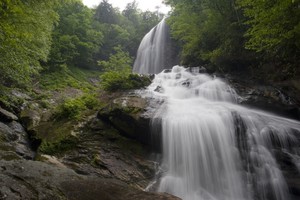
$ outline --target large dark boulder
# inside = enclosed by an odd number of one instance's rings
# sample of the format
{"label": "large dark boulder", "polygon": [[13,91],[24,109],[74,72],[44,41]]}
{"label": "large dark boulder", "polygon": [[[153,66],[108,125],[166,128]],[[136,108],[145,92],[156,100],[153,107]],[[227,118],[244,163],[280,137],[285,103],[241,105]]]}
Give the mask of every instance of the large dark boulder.
{"label": "large dark boulder", "polygon": [[149,104],[147,100],[137,95],[127,96],[126,95],[112,100],[110,104],[103,108],[98,112],[98,118],[110,124],[115,128],[121,132],[124,136],[134,139],[147,145],[150,141],[150,123],[154,113],[153,111],[149,109]]}

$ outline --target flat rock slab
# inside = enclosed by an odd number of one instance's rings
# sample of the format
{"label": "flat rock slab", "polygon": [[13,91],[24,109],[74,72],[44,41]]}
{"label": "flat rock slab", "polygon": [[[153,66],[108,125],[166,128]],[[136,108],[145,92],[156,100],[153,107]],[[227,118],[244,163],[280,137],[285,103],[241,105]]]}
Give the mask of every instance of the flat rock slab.
{"label": "flat rock slab", "polygon": [[54,200],[58,199],[79,200],[130,200],[150,200],[154,199],[177,200],[178,198],[167,194],[151,193],[142,191],[127,185],[119,181],[111,179],[98,178],[90,176],[84,176],[76,174],[74,171],[67,168],[62,168],[37,161],[20,160],[10,161],[5,161],[1,160],[0,165],[0,199],[8,200],[12,199],[16,200],[31,199],[47,200],[49,199]]}
{"label": "flat rock slab", "polygon": [[153,193],[141,191],[128,186],[119,181],[108,179],[100,179],[96,180],[90,180],[72,181],[62,182],[62,191],[67,195],[68,199],[73,200],[98,200],[96,199],[103,200],[161,200],[179,200],[179,198],[173,196],[165,193]]}

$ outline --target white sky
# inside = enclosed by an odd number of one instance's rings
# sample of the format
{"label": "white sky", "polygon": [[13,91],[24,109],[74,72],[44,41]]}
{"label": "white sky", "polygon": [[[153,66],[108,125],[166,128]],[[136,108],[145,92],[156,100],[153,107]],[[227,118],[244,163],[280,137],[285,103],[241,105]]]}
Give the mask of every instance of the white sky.
{"label": "white sky", "polygon": [[[170,8],[163,4],[162,1],[163,0],[136,0],[136,1],[138,4],[139,9],[143,10],[144,11],[148,10],[152,11],[156,11],[156,8],[154,7],[158,6],[160,7],[159,11],[166,14],[169,10],[170,12]],[[113,7],[117,7],[121,9],[119,10],[123,10],[126,7],[127,3],[130,3],[134,0],[108,0],[109,3],[113,5]],[[93,8],[91,7],[96,6],[102,1],[100,0],[82,0],[83,3],[87,6]]]}

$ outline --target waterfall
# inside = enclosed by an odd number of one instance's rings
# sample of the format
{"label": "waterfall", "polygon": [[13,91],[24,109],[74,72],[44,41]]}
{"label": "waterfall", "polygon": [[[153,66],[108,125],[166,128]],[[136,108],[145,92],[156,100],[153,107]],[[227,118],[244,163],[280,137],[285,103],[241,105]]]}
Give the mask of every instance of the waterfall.
{"label": "waterfall", "polygon": [[286,152],[290,157],[290,161],[299,168],[299,142],[297,145],[297,137],[300,133],[300,122],[265,112],[244,107],[237,104],[242,98],[225,82],[218,78],[195,72],[191,72],[183,67],[175,66],[171,72],[165,72],[155,75],[153,82],[147,89],[147,94],[154,98],[159,98],[164,100],[153,120],[155,126],[161,126],[161,133],[152,134],[161,134],[162,144],[162,156],[159,175],[155,183],[151,185],[160,192],[166,192],[178,196],[185,200],[287,200],[291,199],[286,181],[275,155],[277,151]]}
{"label": "waterfall", "polygon": [[166,23],[164,18],[161,22],[147,33],[142,40],[138,49],[137,56],[133,68],[133,72],[141,74],[155,74],[160,72],[164,69],[170,68],[177,63],[176,55],[174,55],[174,49],[169,33],[169,28]]}

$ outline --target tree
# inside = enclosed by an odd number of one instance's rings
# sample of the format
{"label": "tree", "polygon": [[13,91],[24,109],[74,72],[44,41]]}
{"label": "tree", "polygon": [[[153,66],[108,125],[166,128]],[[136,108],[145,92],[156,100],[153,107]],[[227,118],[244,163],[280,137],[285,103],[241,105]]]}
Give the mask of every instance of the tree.
{"label": "tree", "polygon": [[108,61],[99,61],[98,63],[105,72],[100,76],[101,80],[101,85],[104,90],[111,91],[123,90],[134,89],[138,89],[146,86],[151,83],[150,79],[146,76],[141,76],[137,74],[131,74],[132,59],[129,54],[129,53],[122,50],[121,45],[114,48],[115,53],[110,55]]}
{"label": "tree", "polygon": [[40,61],[47,61],[51,43],[51,33],[54,25],[58,20],[58,16],[54,9],[58,4],[58,1],[34,0],[27,0],[23,1],[19,0],[2,0],[0,3],[0,56],[1,60],[0,65],[0,81],[2,84],[23,83],[30,80],[30,76],[37,73],[40,68]]}
{"label": "tree", "polygon": [[73,2],[69,2],[64,4],[58,9],[58,13],[60,17],[60,21],[53,31],[53,42],[51,50],[49,65],[57,65],[64,64],[76,66],[86,68],[90,68],[96,66],[96,62],[94,59],[94,55],[98,52],[103,40],[103,36],[100,25],[94,20],[93,15],[93,11],[85,6],[79,1],[75,1]]}
{"label": "tree", "polygon": [[103,0],[97,7],[94,16],[96,20],[102,23],[113,24],[117,24],[118,22],[118,11],[110,4],[109,4],[107,0]]}
{"label": "tree", "polygon": [[246,48],[263,53],[269,58],[277,60],[284,60],[297,63],[298,61],[300,49],[300,13],[299,8],[300,4],[299,1],[291,0],[239,0],[238,3],[244,10],[244,15],[249,18],[245,22],[249,27],[245,35],[248,40],[246,44]]}
{"label": "tree", "polygon": [[133,57],[130,57],[129,53],[122,50],[122,48],[119,44],[119,46],[114,47],[114,54],[110,54],[108,61],[98,61],[98,65],[105,71],[117,71],[121,73],[122,74],[126,74],[131,72],[132,58]]}
{"label": "tree", "polygon": [[171,35],[182,44],[182,58],[183,64],[192,65],[201,65],[210,63],[218,67],[222,66],[223,71],[224,70],[244,65],[249,59],[248,52],[243,48],[244,42],[243,34],[245,31],[245,26],[240,22],[243,17],[241,13],[234,4],[234,1],[222,0],[166,0],[167,4],[171,5],[173,11],[167,22],[171,25]]}

